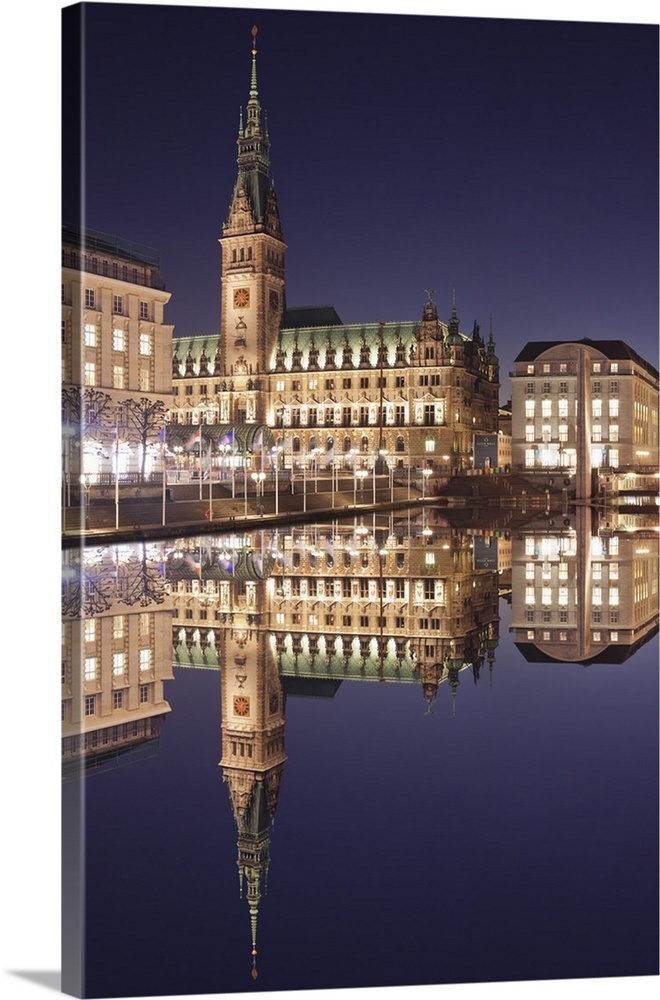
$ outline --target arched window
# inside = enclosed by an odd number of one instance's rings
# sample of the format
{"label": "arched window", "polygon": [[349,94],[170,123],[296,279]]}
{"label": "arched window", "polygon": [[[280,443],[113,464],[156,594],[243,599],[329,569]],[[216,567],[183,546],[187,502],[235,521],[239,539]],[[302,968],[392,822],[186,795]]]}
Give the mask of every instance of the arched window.
{"label": "arched window", "polygon": [[297,436],[292,439],[292,451],[295,452],[299,452],[300,450],[300,440]]}
{"label": "arched window", "polygon": [[240,261],[243,262],[245,258],[245,253],[244,248],[241,248],[240,251]]}
{"label": "arched window", "polygon": [[247,256],[247,260],[250,261],[252,260],[252,247],[249,247],[248,249]]}
{"label": "arched window", "polygon": [[405,442],[403,436],[398,436],[396,442],[395,450],[398,452],[402,452],[405,451]]}
{"label": "arched window", "polygon": [[345,437],[343,443],[343,449],[344,453],[346,453],[350,452],[351,448],[351,440],[349,437]]}
{"label": "arched window", "polygon": [[367,436],[363,436],[361,440],[361,451],[366,453],[369,449],[369,440]]}

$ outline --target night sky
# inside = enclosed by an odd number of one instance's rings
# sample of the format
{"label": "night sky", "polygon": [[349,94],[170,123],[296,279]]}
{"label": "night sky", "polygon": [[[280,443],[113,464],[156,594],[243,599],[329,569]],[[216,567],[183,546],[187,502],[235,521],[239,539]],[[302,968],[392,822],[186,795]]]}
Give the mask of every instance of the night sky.
{"label": "night sky", "polygon": [[[87,18],[85,222],[89,227],[157,247],[172,300],[165,313],[178,335],[214,334],[220,323],[220,237],[236,175],[236,139],[240,108],[249,98],[251,26],[257,24],[259,94],[271,135],[271,163],[287,245],[287,305],[334,304],[344,323],[419,318],[428,288],[432,289],[442,318],[450,316],[453,289],[463,331],[469,333],[476,319],[487,334],[491,317],[502,371],[502,403],[511,395],[506,375],[527,340],[621,338],[656,365],[658,328],[658,26],[406,15],[110,4],[91,4]],[[74,219],[77,209],[65,195],[63,219]]]}

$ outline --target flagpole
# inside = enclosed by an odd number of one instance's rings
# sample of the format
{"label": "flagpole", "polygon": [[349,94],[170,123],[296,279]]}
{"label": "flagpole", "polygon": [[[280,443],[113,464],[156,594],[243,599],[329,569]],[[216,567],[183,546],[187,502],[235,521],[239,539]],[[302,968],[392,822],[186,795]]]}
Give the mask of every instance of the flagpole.
{"label": "flagpole", "polygon": [[209,520],[213,519],[213,507],[212,484],[212,461],[211,456],[212,442],[210,439],[209,444],[208,456],[209,476]]}
{"label": "flagpole", "polygon": [[167,483],[166,460],[166,444],[165,437],[166,433],[164,424],[162,430],[161,452],[162,474],[162,525],[164,526],[166,522],[166,487]]}
{"label": "flagpole", "polygon": [[200,417],[199,432],[199,498],[200,502],[203,498],[202,487],[202,448],[201,419]]}
{"label": "flagpole", "polygon": [[119,406],[117,406],[116,411],[115,445],[115,529],[118,530],[119,526],[119,447]]}

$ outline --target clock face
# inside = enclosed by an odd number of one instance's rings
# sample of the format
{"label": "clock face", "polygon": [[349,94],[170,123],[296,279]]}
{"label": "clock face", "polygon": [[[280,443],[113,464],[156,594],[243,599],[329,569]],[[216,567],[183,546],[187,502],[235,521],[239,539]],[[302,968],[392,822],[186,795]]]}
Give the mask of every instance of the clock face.
{"label": "clock face", "polygon": [[234,308],[245,308],[249,307],[250,299],[250,288],[238,288],[234,290],[233,299]]}
{"label": "clock face", "polygon": [[269,301],[271,309],[275,310],[278,306],[279,299],[278,295],[276,291],[272,290],[269,296]]}
{"label": "clock face", "polygon": [[242,695],[236,695],[233,700],[233,710],[235,715],[242,717],[250,716],[250,700],[248,696]]}

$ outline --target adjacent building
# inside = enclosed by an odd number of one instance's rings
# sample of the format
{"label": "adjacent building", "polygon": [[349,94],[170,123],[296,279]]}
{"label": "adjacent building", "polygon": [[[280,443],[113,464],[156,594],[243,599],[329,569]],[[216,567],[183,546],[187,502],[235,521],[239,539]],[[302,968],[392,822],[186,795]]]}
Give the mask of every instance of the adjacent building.
{"label": "adjacent building", "polygon": [[613,472],[619,476],[631,473],[653,474],[658,472],[658,371],[621,340],[595,341],[585,339],[569,342],[529,342],[516,358],[512,381],[512,466],[514,470],[545,479],[550,484],[575,484],[581,496],[592,496],[599,473]]}
{"label": "adjacent building", "polygon": [[157,441],[171,398],[171,362],[172,326],[165,323],[164,310],[170,298],[162,277],[158,253],[150,248],[94,231],[63,225],[62,233],[61,339],[62,355],[64,476],[67,490],[84,474],[92,484],[108,484],[116,472],[125,482],[137,477],[147,477],[161,459]]}

